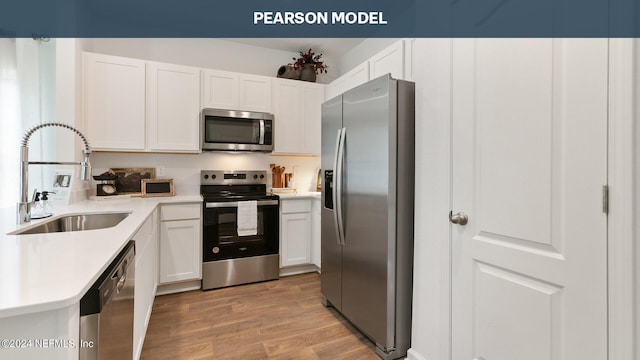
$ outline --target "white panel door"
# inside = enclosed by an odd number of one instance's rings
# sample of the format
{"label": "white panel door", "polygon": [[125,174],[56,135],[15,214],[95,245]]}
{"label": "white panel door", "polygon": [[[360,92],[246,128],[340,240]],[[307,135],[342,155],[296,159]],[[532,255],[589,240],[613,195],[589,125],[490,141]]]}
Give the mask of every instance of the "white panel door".
{"label": "white panel door", "polygon": [[147,68],[147,146],[149,150],[160,151],[178,151],[197,152],[200,148],[200,72],[199,68],[160,63],[148,63]]}
{"label": "white panel door", "polygon": [[272,82],[270,77],[244,74],[239,75],[239,110],[263,112],[272,113]]}
{"label": "white panel door", "polygon": [[87,136],[93,149],[102,150],[144,150],[145,146],[145,62],[141,60],[90,53],[84,53],[84,110],[87,126]]}
{"label": "white panel door", "polygon": [[325,91],[325,97],[326,99],[330,99],[339,95],[342,94],[346,86],[347,80],[346,76],[342,76],[334,80],[329,84],[326,86]]}
{"label": "white panel door", "polygon": [[281,267],[296,265],[307,264],[311,263],[310,252],[311,218],[311,213],[296,213],[292,214],[283,214],[281,217]]}
{"label": "white panel door", "polygon": [[404,67],[405,63],[404,58],[404,40],[400,40],[372,57],[369,61],[370,67],[369,69],[370,73],[369,79],[374,79],[383,75],[390,73],[393,78],[398,79],[404,79]]}
{"label": "white panel door", "polygon": [[301,144],[301,136],[302,122],[300,116],[300,111],[301,107],[300,100],[300,87],[296,81],[291,80],[275,79],[274,102],[274,153],[284,153],[291,154],[300,152]]}
{"label": "white panel door", "polygon": [[179,281],[194,280],[201,278],[200,225],[200,220],[180,220],[176,221],[165,221],[161,222],[160,244],[160,266],[159,283],[162,284]]}
{"label": "white panel door", "polygon": [[311,262],[319,268],[321,267],[321,200],[318,198],[312,200],[311,225]]}
{"label": "white panel door", "polygon": [[452,211],[467,213],[469,221],[466,225],[452,225],[452,360],[484,359],[489,360],[601,360],[607,358],[607,219],[602,210],[602,187],[607,182],[607,39],[455,39],[453,43]]}
{"label": "white panel door", "polygon": [[239,103],[239,77],[238,73],[216,70],[203,70],[203,107],[206,108],[237,110]]}
{"label": "white panel door", "polygon": [[353,88],[366,82],[370,79],[369,61],[365,61],[365,62],[357,66],[333,81],[327,86],[325,96],[327,100],[339,95]]}
{"label": "white panel door", "polygon": [[301,99],[301,121],[303,121],[302,136],[303,138],[301,152],[307,154],[320,155],[321,149],[321,106],[324,100],[324,86],[319,84],[302,84],[300,93]]}
{"label": "white panel door", "polygon": [[371,79],[369,75],[370,69],[369,63],[370,62],[366,61],[359,65],[344,75],[343,76],[347,79],[344,87],[340,93],[342,93],[357,86],[365,83]]}

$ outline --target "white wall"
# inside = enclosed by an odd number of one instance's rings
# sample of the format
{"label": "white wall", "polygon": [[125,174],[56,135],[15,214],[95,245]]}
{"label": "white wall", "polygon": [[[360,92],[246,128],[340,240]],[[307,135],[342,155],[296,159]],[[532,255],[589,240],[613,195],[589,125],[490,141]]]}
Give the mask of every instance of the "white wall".
{"label": "white wall", "polygon": [[[56,82],[55,86],[56,106],[55,121],[69,124],[84,133],[84,123],[82,117],[82,52],[88,49],[89,44],[87,39],[60,38],[56,40],[55,64],[56,68]],[[77,162],[83,159],[82,149],[84,148],[83,143],[77,135],[66,129],[58,128],[56,132],[57,147],[56,159],[60,161],[73,161]],[[71,194],[71,202],[84,199],[85,189],[89,188],[90,183],[80,181],[79,177],[80,171],[80,166],[60,167],[62,169],[72,169],[75,173]],[[53,184],[53,179],[48,183]]]}
{"label": "white wall", "polygon": [[[23,128],[20,136],[28,129],[43,122],[55,121],[55,86],[56,82],[55,65],[55,41],[44,42],[27,38],[25,39],[16,39],[16,57],[20,112],[20,120]],[[56,144],[55,131],[47,129],[35,132],[28,142],[30,160],[34,161],[53,160]],[[30,166],[28,175],[29,189],[28,194],[32,194],[34,187],[42,191],[48,185],[47,180],[54,171],[51,166]]]}
{"label": "white wall", "polygon": [[[267,76],[276,77],[278,68],[292,62],[292,58],[298,56],[297,52],[279,50],[260,47],[218,39],[153,39],[119,39],[103,38],[101,39],[91,39],[91,51],[99,53],[186,65]],[[317,82],[326,84],[333,78],[328,75],[319,75]],[[325,54],[323,58],[333,70],[335,62],[331,57]]]}
{"label": "white wall", "polygon": [[[320,157],[292,156],[280,156],[258,153],[205,152],[201,154],[111,153],[97,152],[92,154],[93,174],[99,174],[111,168],[126,167],[164,167],[164,175],[156,173],[156,177],[173,178],[176,194],[199,194],[200,176],[200,170],[262,170],[269,171],[269,164],[274,163],[286,167],[286,172],[293,172],[296,188],[300,191],[315,191],[318,170],[320,166]],[[268,186],[270,188],[270,176]],[[95,189],[95,185],[91,187]]]}
{"label": "white wall", "polygon": [[414,288],[412,326],[412,347],[409,351],[408,358],[414,360],[442,360],[450,358],[450,290],[448,266],[450,255],[450,239],[447,215],[449,207],[450,177],[449,167],[451,106],[450,105],[450,39],[417,39],[413,44],[413,55],[421,66],[415,67],[414,76],[416,87],[416,181],[414,264]]}

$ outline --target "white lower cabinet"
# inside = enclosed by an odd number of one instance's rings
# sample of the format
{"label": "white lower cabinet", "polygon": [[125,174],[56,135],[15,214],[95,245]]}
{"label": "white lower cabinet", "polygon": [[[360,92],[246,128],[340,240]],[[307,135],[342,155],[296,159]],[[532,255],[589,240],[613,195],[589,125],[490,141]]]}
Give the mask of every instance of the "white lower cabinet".
{"label": "white lower cabinet", "polygon": [[311,217],[310,213],[299,213],[295,214],[282,214],[282,248],[281,267],[306,264],[310,263],[310,237]]}
{"label": "white lower cabinet", "polygon": [[281,267],[310,264],[311,262],[311,199],[302,199],[288,200],[281,200],[281,216],[280,263]]}
{"label": "white lower cabinet", "polygon": [[149,320],[150,318],[158,283],[158,242],[157,219],[157,211],[154,211],[145,222],[137,233],[133,237],[136,247],[136,258],[135,269],[136,283],[134,295],[134,359],[138,359],[141,353]]}
{"label": "white lower cabinet", "polygon": [[318,268],[322,267],[321,266],[321,203],[320,199],[312,199],[311,239],[311,262]]}
{"label": "white lower cabinet", "polygon": [[160,233],[160,269],[159,280],[160,284],[174,283],[176,282],[201,279],[201,203],[196,204],[180,204],[162,205],[161,210]]}

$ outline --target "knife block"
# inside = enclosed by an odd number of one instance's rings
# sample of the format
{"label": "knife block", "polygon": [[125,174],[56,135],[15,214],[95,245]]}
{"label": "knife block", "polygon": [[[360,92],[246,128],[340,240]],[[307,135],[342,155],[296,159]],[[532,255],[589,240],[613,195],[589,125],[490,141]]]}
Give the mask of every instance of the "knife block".
{"label": "knife block", "polygon": [[273,173],[272,176],[272,188],[283,188],[284,180],[284,174],[282,173]]}

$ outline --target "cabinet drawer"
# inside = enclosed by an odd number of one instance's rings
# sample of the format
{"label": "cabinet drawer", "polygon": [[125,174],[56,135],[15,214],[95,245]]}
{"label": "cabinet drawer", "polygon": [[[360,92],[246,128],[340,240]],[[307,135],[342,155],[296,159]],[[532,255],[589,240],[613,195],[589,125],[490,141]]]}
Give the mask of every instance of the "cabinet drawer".
{"label": "cabinet drawer", "polygon": [[163,205],[161,209],[161,221],[175,220],[196,219],[200,219],[201,215],[201,203],[195,204],[181,204]]}
{"label": "cabinet drawer", "polygon": [[303,213],[311,211],[311,200],[307,199],[302,200],[281,200],[281,209],[283,214],[290,213]]}

